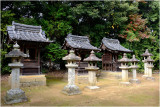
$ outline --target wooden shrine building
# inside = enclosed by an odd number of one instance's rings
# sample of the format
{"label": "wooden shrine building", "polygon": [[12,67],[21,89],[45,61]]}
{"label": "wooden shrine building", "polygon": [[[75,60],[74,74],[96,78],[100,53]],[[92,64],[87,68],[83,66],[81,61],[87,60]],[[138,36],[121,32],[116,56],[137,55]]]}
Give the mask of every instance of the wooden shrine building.
{"label": "wooden shrine building", "polygon": [[37,75],[41,74],[40,59],[40,52],[41,48],[42,48],[52,42],[53,41],[51,41],[45,37],[45,32],[43,31],[41,26],[25,25],[26,24],[15,23],[13,20],[12,25],[13,26],[7,26],[8,38],[8,43],[12,43],[17,42],[20,46],[20,50],[26,54],[30,55],[29,56],[28,58],[24,58],[23,57],[22,62],[24,65],[21,69],[21,75]]}
{"label": "wooden shrine building", "polygon": [[81,56],[81,61],[79,62],[77,62],[79,66],[78,67],[78,73],[81,74],[85,73],[86,72],[84,68],[88,66],[88,63],[87,62],[83,62],[83,60],[86,56],[87,54],[89,55],[92,50],[96,51],[100,51],[100,49],[90,44],[89,38],[86,36],[80,36],[69,34],[68,33],[67,37],[66,37],[63,45],[62,48],[67,50],[71,50],[71,49],[75,51],[75,54],[79,56],[80,58]]}
{"label": "wooden shrine building", "polygon": [[123,53],[132,53],[132,51],[128,49],[127,49],[121,45],[120,44],[119,40],[117,39],[113,39],[105,38],[105,36],[102,40],[102,42],[100,47],[101,51],[105,54],[102,55],[102,69],[106,70],[107,71],[120,71],[119,67],[120,65],[120,63],[118,63],[118,55],[123,55]]}

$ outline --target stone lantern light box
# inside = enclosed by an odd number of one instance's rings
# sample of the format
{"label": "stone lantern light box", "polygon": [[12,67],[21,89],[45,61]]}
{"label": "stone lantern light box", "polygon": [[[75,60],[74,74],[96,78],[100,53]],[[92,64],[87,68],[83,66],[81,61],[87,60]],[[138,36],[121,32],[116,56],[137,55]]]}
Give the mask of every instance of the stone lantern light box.
{"label": "stone lantern light box", "polygon": [[100,87],[96,86],[96,84],[97,80],[96,73],[97,72],[99,68],[97,67],[97,63],[98,61],[102,61],[102,60],[95,56],[94,52],[92,49],[90,56],[84,59],[84,61],[87,61],[88,63],[88,67],[85,67],[86,70],[88,70],[89,80],[89,85],[91,85],[87,87],[90,89],[96,89]]}
{"label": "stone lantern light box", "polygon": [[67,61],[67,64],[65,65],[68,69],[68,85],[66,85],[62,91],[64,94],[71,95],[80,94],[81,92],[79,89],[79,87],[75,85],[75,68],[79,67],[78,66],[76,63],[76,62],[81,60],[81,58],[75,55],[74,51],[72,50],[70,50],[70,52],[67,56],[63,57],[64,58],[62,59]]}
{"label": "stone lantern light box", "polygon": [[20,78],[19,80],[20,72],[20,68],[24,65],[19,61],[21,61],[21,57],[28,57],[28,55],[23,53],[23,52],[20,51],[19,46],[17,43],[14,45],[13,46],[14,49],[4,56],[7,57],[11,57],[12,59],[12,63],[9,63],[8,66],[10,66],[12,69],[11,76],[12,74],[11,79],[11,89],[8,91],[7,92],[5,98],[5,102],[6,104],[10,104],[22,102],[27,101],[27,96],[26,98],[25,93],[24,91],[20,89]]}

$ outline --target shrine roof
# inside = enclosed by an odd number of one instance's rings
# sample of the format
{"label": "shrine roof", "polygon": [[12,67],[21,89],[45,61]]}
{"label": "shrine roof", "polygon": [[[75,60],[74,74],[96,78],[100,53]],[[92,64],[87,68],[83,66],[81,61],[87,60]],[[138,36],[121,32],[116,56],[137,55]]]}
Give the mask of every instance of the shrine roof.
{"label": "shrine roof", "polygon": [[50,41],[47,37],[46,39],[45,33],[46,32],[42,31],[42,27],[40,26],[27,25],[25,24],[15,23],[13,20],[12,22],[12,26],[7,26],[7,31],[10,39],[13,40],[29,41],[40,42],[52,42],[54,41]]}
{"label": "shrine roof", "polygon": [[89,38],[86,36],[80,36],[68,34],[66,38],[65,39],[66,42],[71,48],[80,49],[95,50],[100,50],[100,49],[90,44]]}
{"label": "shrine roof", "polygon": [[[107,49],[115,51],[127,52],[131,53],[129,52],[133,52],[133,51],[126,48],[121,45],[118,39],[111,39],[104,37],[102,40],[102,42]],[[101,48],[102,48],[102,47],[101,46]]]}

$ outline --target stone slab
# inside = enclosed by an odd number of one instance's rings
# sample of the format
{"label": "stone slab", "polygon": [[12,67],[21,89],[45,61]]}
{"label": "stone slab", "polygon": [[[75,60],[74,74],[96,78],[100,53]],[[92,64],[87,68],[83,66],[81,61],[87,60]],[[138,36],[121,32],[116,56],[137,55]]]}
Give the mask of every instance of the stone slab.
{"label": "stone slab", "polygon": [[125,86],[130,86],[132,84],[129,82],[120,82],[120,85]]}
{"label": "stone slab", "polygon": [[147,80],[155,81],[155,78],[153,77],[146,77],[146,81]]}
{"label": "stone slab", "polygon": [[92,90],[99,89],[101,87],[95,86],[88,86],[86,87]]}
{"label": "stone slab", "polygon": [[[45,75],[21,75],[20,78],[20,87],[24,87],[37,86],[45,86],[46,84],[46,79]],[[11,78],[11,74],[9,77],[9,83],[10,85]]]}
{"label": "stone slab", "polygon": [[142,82],[138,79],[130,79],[129,82],[131,83],[140,84]]}
{"label": "stone slab", "polygon": [[78,86],[74,85],[67,85],[67,87],[66,85],[62,91],[62,93],[63,93],[70,96],[71,95],[81,94],[81,92]]}
{"label": "stone slab", "polygon": [[143,75],[142,78],[144,78],[148,77],[148,75]]}
{"label": "stone slab", "polygon": [[12,104],[16,103],[25,102],[28,100],[26,96],[25,97],[25,92],[23,90],[19,89],[10,89],[9,92],[8,90],[4,99],[5,103],[8,104]]}

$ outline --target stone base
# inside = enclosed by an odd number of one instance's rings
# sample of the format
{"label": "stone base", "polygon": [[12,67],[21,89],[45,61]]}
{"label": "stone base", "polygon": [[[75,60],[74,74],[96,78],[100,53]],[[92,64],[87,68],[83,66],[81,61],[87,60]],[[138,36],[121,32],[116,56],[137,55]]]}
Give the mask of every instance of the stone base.
{"label": "stone base", "polygon": [[146,77],[146,80],[150,80],[155,81],[155,78],[153,77]]}
{"label": "stone base", "polygon": [[129,82],[120,82],[120,85],[127,86],[131,85],[131,83]]}
{"label": "stone base", "polygon": [[67,85],[67,87],[66,85],[62,91],[62,93],[69,95],[72,95],[81,94],[81,91],[80,91],[78,86],[74,85]]}
{"label": "stone base", "polygon": [[[20,78],[20,87],[24,87],[37,86],[45,86],[46,84],[46,79],[45,75],[21,75]],[[9,76],[9,83],[10,85],[11,76]]]}
{"label": "stone base", "polygon": [[130,79],[129,82],[132,83],[140,84],[142,82],[138,79]]}
{"label": "stone base", "polygon": [[5,103],[8,104],[12,104],[16,103],[25,102],[28,100],[26,96],[25,97],[25,92],[23,90],[19,89],[10,89],[9,92],[8,90],[4,99]]}
{"label": "stone base", "polygon": [[101,88],[100,87],[96,86],[88,86],[86,87],[92,90],[97,89]]}

